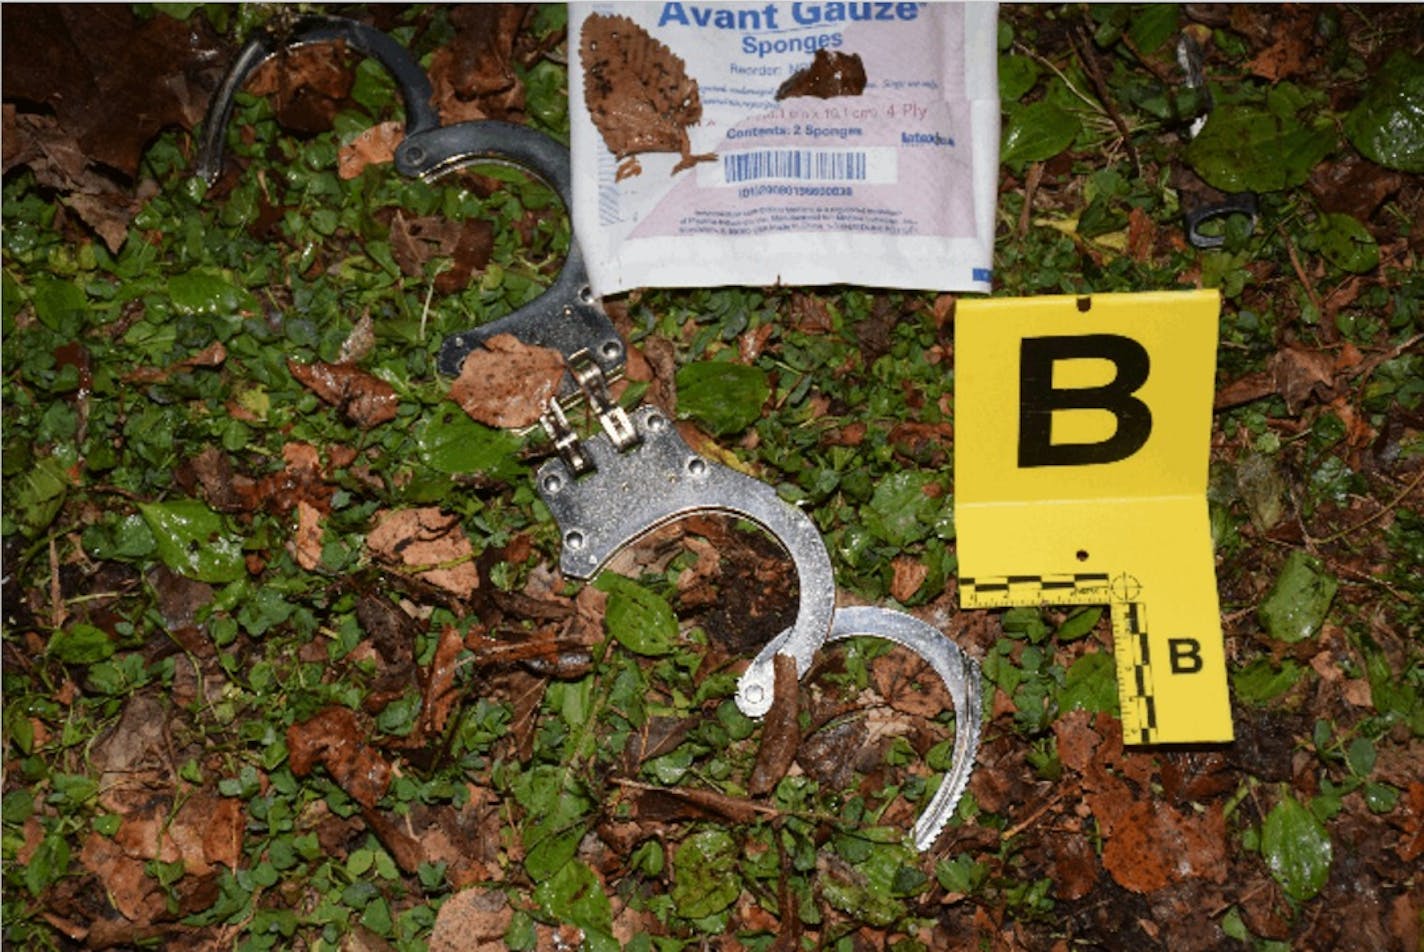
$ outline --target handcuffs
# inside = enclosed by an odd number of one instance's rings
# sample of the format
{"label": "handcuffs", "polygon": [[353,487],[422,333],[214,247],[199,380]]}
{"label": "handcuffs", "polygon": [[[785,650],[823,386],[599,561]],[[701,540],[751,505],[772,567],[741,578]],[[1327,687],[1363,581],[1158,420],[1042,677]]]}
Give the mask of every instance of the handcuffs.
{"label": "handcuffs", "polygon": [[[769,641],[740,677],[735,702],[746,716],[760,718],[772,707],[775,655],[791,656],[799,679],[806,674],[821,646],[861,635],[887,639],[919,655],[945,683],[955,708],[956,726],[952,765],[911,832],[916,849],[928,850],[951,817],[971,774],[982,728],[981,678],[978,664],[938,629],[904,612],[878,607],[837,607],[833,569],[823,538],[806,514],[780,498],[772,487],[692,451],[663,412],[644,404],[628,412],[610,397],[609,384],[622,374],[627,348],[590,288],[576,233],[556,281],[538,299],[496,320],[451,336],[442,343],[437,363],[440,373],[457,376],[466,357],[494,335],[509,333],[525,344],[555,349],[565,357],[567,372],[539,420],[558,453],[535,473],[536,490],[557,522],[562,538],[561,570],[568,577],[589,581],[619,551],[658,527],[697,513],[731,514],[753,522],[772,536],[791,558],[798,575],[799,603],[795,624]],[[564,145],[529,127],[486,119],[441,126],[429,79],[405,48],[380,30],[347,19],[320,17],[305,19],[287,38],[260,32],[243,47],[215,94],[205,118],[197,174],[211,186],[222,169],[225,132],[239,91],[252,71],[281,48],[339,41],[380,62],[394,78],[403,98],[407,127],[393,159],[400,174],[428,181],[474,163],[511,164],[540,178],[556,191],[566,210],[573,208],[570,155]],[[603,431],[584,439],[569,424],[565,407],[582,400],[592,409]]]}

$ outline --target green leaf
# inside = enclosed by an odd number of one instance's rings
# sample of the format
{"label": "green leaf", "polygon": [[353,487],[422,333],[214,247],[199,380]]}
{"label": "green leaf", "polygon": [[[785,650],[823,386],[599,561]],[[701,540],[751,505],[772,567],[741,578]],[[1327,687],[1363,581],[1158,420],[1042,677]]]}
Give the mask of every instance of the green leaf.
{"label": "green leaf", "polygon": [[1322,216],[1316,234],[1321,252],[1326,259],[1343,270],[1358,274],[1371,271],[1379,265],[1379,247],[1370,232],[1354,217],[1344,213],[1330,213]]}
{"label": "green leaf", "polygon": [[204,582],[232,582],[246,575],[245,561],[239,543],[226,535],[222,517],[198,500],[183,499],[169,502],[140,504],[139,510],[154,537],[159,558],[170,568],[182,575]]}
{"label": "green leaf", "polygon": [[1088,635],[1096,626],[1101,617],[1103,608],[1094,606],[1080,609],[1069,616],[1054,634],[1058,641],[1065,642],[1075,640]]}
{"label": "green leaf", "polygon": [[101,523],[86,527],[82,537],[86,551],[95,558],[131,561],[149,557],[156,551],[156,544],[153,534],[140,514],[131,513],[110,525]]}
{"label": "green leaf", "polygon": [[26,887],[32,896],[39,896],[45,888],[66,874],[70,858],[69,848],[64,837],[56,833],[50,833],[44,837],[24,868],[24,879]]}
{"label": "green leaf", "polygon": [[19,478],[12,497],[15,517],[20,531],[29,537],[39,536],[53,522],[63,505],[70,482],[67,469],[56,457],[45,457],[29,468]]}
{"label": "green leaf", "polygon": [[78,664],[89,664],[106,659],[114,653],[115,648],[107,633],[101,629],[85,623],[75,623],[69,627],[56,632],[51,636],[46,650],[49,655],[65,663]]}
{"label": "green leaf", "polygon": [[517,435],[485,426],[475,421],[452,403],[441,403],[435,412],[417,431],[417,443],[422,461],[439,472],[455,474],[480,473],[494,478],[508,480],[518,478],[523,470],[517,460],[521,442]]}
{"label": "green leaf", "polygon": [[827,901],[833,906],[873,926],[884,927],[891,925],[905,914],[905,904],[896,897],[896,883],[905,881],[900,869],[915,862],[915,855],[901,843],[903,832],[873,827],[862,830],[857,836],[837,837],[834,848],[850,863],[852,869],[849,875],[827,875],[821,879],[821,889]]}
{"label": "green leaf", "polygon": [[1303,672],[1302,666],[1287,658],[1278,669],[1268,659],[1262,658],[1252,662],[1232,675],[1232,684],[1235,695],[1243,701],[1260,704],[1273,700],[1286,692],[1297,683]]}
{"label": "green leaf", "polygon": [[1366,157],[1383,166],[1413,173],[1424,173],[1424,61],[1410,56],[1402,50],[1396,50],[1372,79],[1364,97],[1344,119],[1346,137]]}
{"label": "green leaf", "polygon": [[538,883],[533,894],[535,900],[545,912],[556,921],[571,923],[588,932],[610,933],[612,924],[611,904],[598,877],[588,866],[577,860],[571,860],[562,866],[553,876]]}
{"label": "green leaf", "polygon": [[998,75],[1001,100],[1005,102],[1016,102],[1029,92],[1036,82],[1042,71],[1031,57],[1014,54],[1007,54],[999,56],[999,68]]}
{"label": "green leaf", "polygon": [[987,877],[987,870],[984,865],[975,861],[966,853],[960,853],[951,860],[941,860],[936,864],[935,875],[941,887],[950,893],[967,894],[971,893],[981,885]]}
{"label": "green leaf", "polygon": [[1261,623],[1273,638],[1290,643],[1306,640],[1317,635],[1330,606],[1338,586],[1336,579],[1326,572],[1320,561],[1302,550],[1293,550],[1287,558],[1272,589],[1257,611]]}
{"label": "green leaf", "polygon": [[1001,150],[1000,162],[1016,171],[1021,170],[1027,163],[1051,158],[1066,149],[1074,141],[1080,130],[1080,123],[1073,114],[1051,102],[1040,101],[1021,108],[1017,108],[1008,113]]}
{"label": "green leaf", "polygon": [[925,490],[940,479],[937,475],[914,470],[903,470],[884,479],[877,485],[868,507],[862,510],[862,518],[866,529],[885,542],[899,549],[930,535],[945,506],[945,499],[927,494]]}
{"label": "green leaf", "polygon": [[1177,4],[1165,3],[1158,3],[1133,8],[1133,16],[1127,33],[1134,43],[1135,49],[1145,53],[1155,52],[1169,40],[1177,35],[1179,28],[1179,10]]}
{"label": "green leaf", "polygon": [[671,652],[678,641],[678,624],[675,616],[665,599],[635,581],[610,572],[600,573],[594,587],[609,594],[605,617],[605,630],[623,646],[638,654],[648,656],[662,656]]}
{"label": "green leaf", "polygon": [[36,315],[42,324],[52,330],[65,335],[75,335],[82,325],[84,314],[87,308],[87,301],[83,291],[71,281],[50,278],[46,278],[36,283],[33,300]]}
{"label": "green leaf", "polygon": [[34,812],[34,800],[32,792],[23,788],[18,788],[5,793],[0,800],[0,813],[6,823],[17,825],[23,824]]}
{"label": "green leaf", "polygon": [[1304,901],[1314,897],[1326,883],[1332,858],[1332,845],[1325,827],[1315,815],[1292,796],[1288,792],[1267,817],[1262,830],[1261,849],[1273,876],[1292,899]]}
{"label": "green leaf", "polygon": [[671,892],[671,897],[678,915],[690,919],[700,919],[717,913],[731,905],[741,893],[741,882],[736,874],[737,846],[730,834],[720,830],[705,830],[691,836],[679,846],[674,859],[675,880]]}
{"label": "green leaf", "polygon": [[771,392],[765,372],[757,367],[721,361],[705,361],[686,364],[676,374],[679,415],[691,417],[705,424],[718,436],[727,436],[739,432],[761,417],[762,409]]}
{"label": "green leaf", "polygon": [[1357,777],[1367,779],[1374,768],[1377,757],[1375,746],[1367,737],[1355,737],[1346,749],[1346,761],[1352,773]]}
{"label": "green leaf", "polygon": [[232,314],[240,308],[245,292],[234,285],[229,278],[209,270],[199,269],[172,276],[168,282],[168,293],[176,311],[185,314]]}
{"label": "green leaf", "polygon": [[1199,135],[1188,145],[1184,155],[1195,171],[1212,186],[1227,192],[1255,191],[1264,193],[1302,184],[1313,168],[1334,148],[1336,140],[1333,126],[1328,119],[1318,117],[1307,125],[1294,116],[1283,116],[1264,105],[1238,104],[1219,107],[1211,112]]}
{"label": "green leaf", "polygon": [[526,852],[524,863],[529,874],[536,882],[548,879],[573,858],[587,825],[586,815],[593,803],[573,776],[561,768],[553,765],[540,765],[519,775],[512,786],[516,800],[525,809],[526,819],[522,837]]}
{"label": "green leaf", "polygon": [[1107,653],[1098,652],[1084,655],[1072,664],[1067,671],[1064,685],[1059,694],[1059,709],[1065,711],[1080,709],[1091,711],[1112,713],[1117,709],[1116,670],[1113,656]]}

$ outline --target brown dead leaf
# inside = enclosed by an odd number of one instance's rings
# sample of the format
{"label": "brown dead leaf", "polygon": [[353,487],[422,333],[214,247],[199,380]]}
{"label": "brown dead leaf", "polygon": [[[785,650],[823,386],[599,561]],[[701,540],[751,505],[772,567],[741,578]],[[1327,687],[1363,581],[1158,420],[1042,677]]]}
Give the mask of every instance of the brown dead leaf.
{"label": "brown dead leaf", "polygon": [[686,787],[672,788],[655,787],[631,781],[620,781],[621,785],[637,790],[637,796],[632,800],[633,814],[638,822],[630,830],[620,830],[613,827],[600,831],[600,835],[606,833],[616,840],[626,833],[634,844],[645,837],[659,824],[670,822],[682,822],[708,819],[736,823],[750,823],[776,813],[749,801],[734,798],[713,790]]}
{"label": "brown dead leaf", "polygon": [[510,924],[513,913],[503,892],[491,889],[469,888],[455,894],[442,903],[429,940],[428,952],[502,952],[506,947],[504,936]]}
{"label": "brown dead leaf", "polygon": [[1096,884],[1098,876],[1098,866],[1095,854],[1087,836],[1078,831],[1054,835],[1050,839],[1050,851],[1053,861],[1054,894],[1059,898],[1068,901],[1079,899],[1091,892]]}
{"label": "brown dead leaf", "polygon": [[759,324],[755,329],[745,332],[738,338],[739,358],[743,363],[751,364],[762,354],[775,328],[771,323]]}
{"label": "brown dead leaf", "polygon": [[1146,262],[1150,258],[1156,241],[1157,229],[1155,220],[1139,206],[1133,206],[1129,213],[1127,236],[1127,253],[1135,262]]}
{"label": "brown dead leaf", "polygon": [[234,797],[208,798],[203,812],[198,814],[202,821],[201,825],[203,856],[209,864],[223,864],[236,871],[241,855],[241,847],[246,818],[244,805]]}
{"label": "brown dead leaf", "polygon": [[376,524],[367,537],[367,546],[377,559],[409,570],[420,579],[459,596],[468,596],[479,584],[478,570],[473,562],[473,549],[460,524],[459,517],[447,514],[435,506],[397,511],[384,510],[376,514]]}
{"label": "brown dead leaf", "polygon": [[535,424],[556,392],[564,374],[565,358],[556,350],[526,344],[510,334],[499,334],[490,338],[468,355],[448,395],[470,416],[477,421],[496,428],[521,428]]}
{"label": "brown dead leaf", "polygon": [[1226,829],[1220,802],[1214,803],[1203,813],[1184,813],[1168,805],[1146,801],[1129,801],[1123,809],[1119,794],[1091,797],[1094,815],[1102,824],[1105,816],[1111,817],[1111,824],[1104,824],[1103,865],[1120,885],[1134,892],[1149,893],[1175,882],[1195,877],[1219,883],[1225,881],[1227,869]]}
{"label": "brown dead leaf", "polygon": [[3,54],[0,58],[5,98],[47,105],[60,126],[85,157],[136,178],[144,148],[159,130],[174,125],[190,128],[201,118],[216,77],[227,61],[205,18],[180,19],[159,15],[140,21],[127,5],[6,4],[3,8]]}
{"label": "brown dead leaf", "polygon": [[835,328],[829,308],[821,297],[814,294],[797,291],[792,294],[789,316],[793,325],[797,330],[813,334],[829,333]]}
{"label": "brown dead leaf", "polygon": [[368,166],[386,164],[394,160],[395,150],[404,137],[404,126],[402,122],[386,121],[370,127],[359,134],[349,143],[340,147],[338,154],[338,177],[343,180],[350,180],[360,175]]}
{"label": "brown dead leaf", "polygon": [[754,767],[748,782],[748,789],[753,795],[762,796],[770,792],[785,775],[795,758],[801,737],[799,721],[799,680],[795,660],[788,655],[778,654],[774,656],[774,695],[772,704],[763,723],[761,741]]}
{"label": "brown dead leaf", "polygon": [[1269,371],[1257,371],[1249,373],[1226,384],[1216,393],[1212,408],[1217,411],[1231,408],[1258,400],[1276,393],[1274,375]]}
{"label": "brown dead leaf", "polygon": [[465,4],[452,8],[449,19],[456,32],[451,42],[437,50],[432,58],[429,74],[434,92],[433,101],[444,124],[480,119],[508,119],[523,111],[525,100],[524,87],[513,68],[513,47],[526,11],[520,4]]}
{"label": "brown dead leaf", "polygon": [[409,874],[415,874],[425,857],[420,843],[409,829],[407,823],[395,821],[367,804],[362,811],[363,819],[390,853],[399,868]]}
{"label": "brown dead leaf", "polygon": [[145,873],[145,860],[128,857],[117,842],[92,831],[85,840],[79,856],[80,864],[99,879],[110,902],[127,919],[136,924],[148,924],[166,915],[166,902],[160,884]]}
{"label": "brown dead leaf", "polygon": [[852,780],[859,760],[868,747],[869,733],[865,718],[860,716],[848,716],[835,719],[826,725],[815,729],[804,738],[798,751],[797,762],[809,776],[831,789],[844,789]]}
{"label": "brown dead leaf", "polygon": [[158,859],[164,862],[172,862],[180,857],[179,847],[171,835],[167,816],[172,803],[166,798],[155,798],[142,809],[133,812],[124,817],[113,838],[115,843],[131,858],[142,860]]}
{"label": "brown dead leaf", "polygon": [[492,223],[485,219],[474,218],[457,221],[431,216],[408,218],[398,210],[392,218],[390,232],[392,255],[406,276],[418,278],[425,277],[427,262],[437,258],[449,259],[449,263],[440,269],[434,280],[436,290],[443,294],[455,293],[467,286],[472,276],[483,271],[488,264],[493,251],[494,232]]}
{"label": "brown dead leaf", "polygon": [[897,648],[875,662],[871,670],[872,682],[876,690],[889,706],[899,712],[925,718],[933,718],[947,710],[952,710],[954,704],[942,680],[922,658],[908,650]]}
{"label": "brown dead leaf", "polygon": [[456,629],[447,626],[443,630],[425,679],[424,696],[419,730],[426,736],[438,735],[443,731],[453,707],[460,698],[455,679],[457,657],[465,647],[464,639]]}
{"label": "brown dead leaf", "polygon": [[293,376],[325,402],[336,407],[352,422],[364,430],[396,418],[400,399],[391,385],[369,373],[349,365],[318,362],[303,364],[289,359],[288,367]]}
{"label": "brown dead leaf", "polygon": [[300,566],[307,571],[314,571],[321,563],[323,540],[322,512],[304,499],[300,499],[297,503],[298,526],[291,544],[294,557]]}
{"label": "brown dead leaf", "polygon": [[353,327],[339,350],[337,364],[355,364],[366,358],[374,349],[376,341],[375,339],[374,324],[369,311],[365,311]]}
{"label": "brown dead leaf", "polygon": [[330,130],[337,112],[347,103],[354,81],[354,54],[347,50],[344,41],[333,44],[324,43],[280,48],[276,55],[263,62],[252,74],[245,87],[251,95],[272,97],[277,122],[285,128],[301,134],[312,135]]}
{"label": "brown dead leaf", "polygon": [[1399,173],[1350,153],[1336,161],[1320,163],[1312,172],[1308,184],[1309,189],[1319,202],[1323,211],[1347,214],[1367,223],[1378,208],[1404,185],[1404,177]]}
{"label": "brown dead leaf", "polygon": [[392,766],[369,744],[355,713],[348,708],[332,706],[322,710],[309,720],[293,724],[288,731],[289,766],[295,776],[306,776],[318,765],[325,767],[337,784],[358,803],[371,809],[391,784]]}
{"label": "brown dead leaf", "polygon": [[903,603],[909,601],[919,590],[928,576],[928,566],[919,560],[909,556],[897,556],[892,563],[893,574],[890,591],[893,598]]}
{"label": "brown dead leaf", "polygon": [[1275,391],[1281,395],[1292,413],[1297,411],[1318,387],[1328,389],[1333,383],[1333,359],[1328,352],[1321,350],[1309,350],[1293,346],[1286,346],[1277,351],[1268,362],[1268,368],[1272,375]]}
{"label": "brown dead leaf", "polygon": [[123,379],[127,383],[145,383],[164,382],[171,378],[174,374],[200,367],[216,367],[225,362],[227,353],[223,344],[218,340],[203,350],[165,368],[139,367],[125,375]]}
{"label": "brown dead leaf", "polygon": [[172,760],[169,725],[172,712],[159,700],[147,694],[135,694],[127,701],[116,725],[94,745],[89,761],[99,776],[99,803],[108,811],[124,815],[141,809],[157,794],[170,795],[177,772]]}
{"label": "brown dead leaf", "polygon": [[1404,801],[1404,808],[1401,812],[1403,831],[1395,849],[1401,860],[1407,864],[1415,862],[1424,852],[1424,781],[1414,780],[1409,786]]}

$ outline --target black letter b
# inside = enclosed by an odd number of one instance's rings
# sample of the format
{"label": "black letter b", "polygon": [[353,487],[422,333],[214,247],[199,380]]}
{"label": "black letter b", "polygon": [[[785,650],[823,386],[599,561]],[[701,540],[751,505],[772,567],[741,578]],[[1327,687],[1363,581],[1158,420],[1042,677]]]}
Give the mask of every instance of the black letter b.
{"label": "black letter b", "polygon": [[[1145,444],[1151,432],[1151,411],[1143,401],[1132,395],[1147,381],[1150,358],[1141,344],[1131,338],[1110,334],[1024,338],[1021,343],[1020,386],[1020,420],[1018,464],[1020,468],[1110,463],[1129,457]],[[1071,409],[1102,409],[1114,414],[1117,428],[1108,440],[1088,443],[1054,443],[1051,436],[1053,411]],[[1116,366],[1116,375],[1108,385],[1060,390],[1052,386],[1054,361],[1084,358],[1109,360]]]}

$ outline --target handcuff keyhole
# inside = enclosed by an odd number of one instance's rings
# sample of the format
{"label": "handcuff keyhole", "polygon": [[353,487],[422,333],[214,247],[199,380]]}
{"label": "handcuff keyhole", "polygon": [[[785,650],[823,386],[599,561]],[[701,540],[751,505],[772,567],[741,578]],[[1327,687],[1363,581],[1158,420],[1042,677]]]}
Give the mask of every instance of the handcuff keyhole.
{"label": "handcuff keyhole", "polygon": [[1079,549],[1076,553],[1076,559],[1081,562],[1086,562],[1089,558],[1089,552],[1084,549]]}

